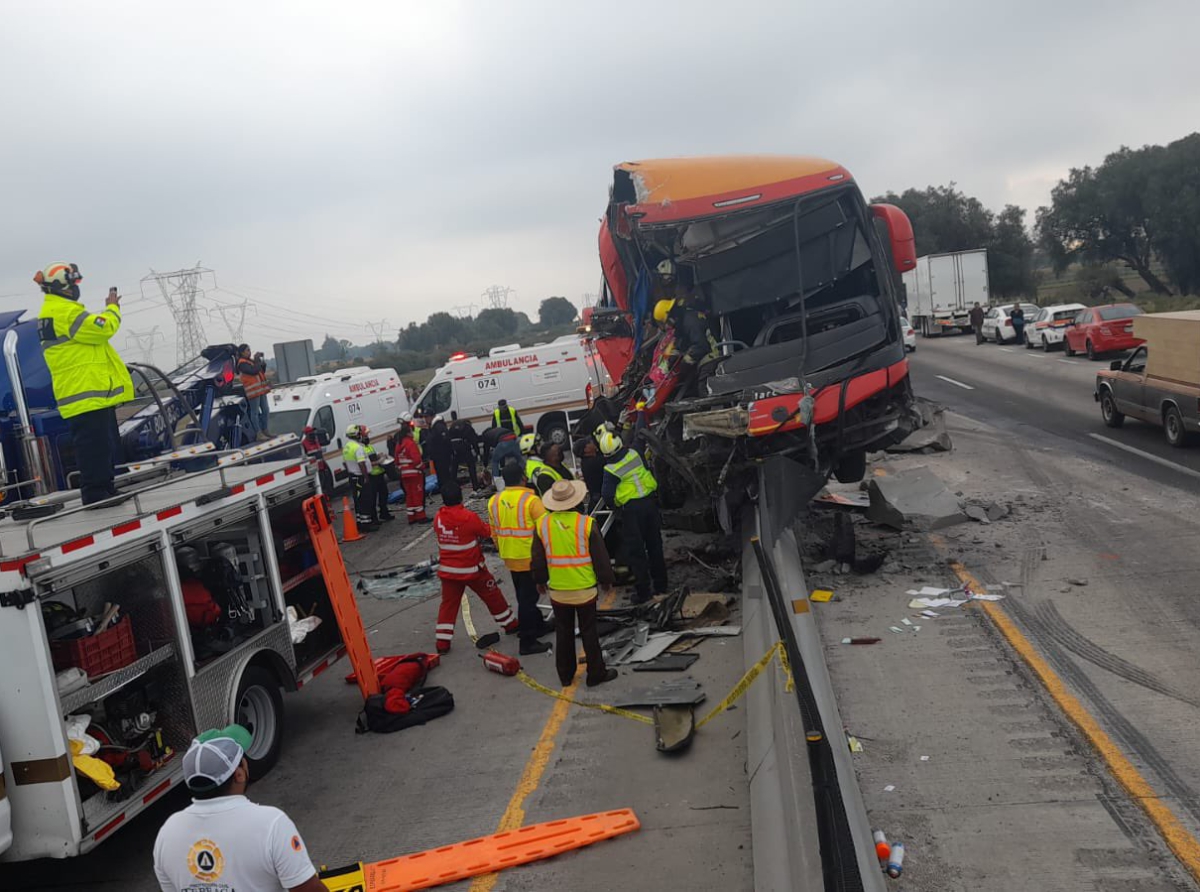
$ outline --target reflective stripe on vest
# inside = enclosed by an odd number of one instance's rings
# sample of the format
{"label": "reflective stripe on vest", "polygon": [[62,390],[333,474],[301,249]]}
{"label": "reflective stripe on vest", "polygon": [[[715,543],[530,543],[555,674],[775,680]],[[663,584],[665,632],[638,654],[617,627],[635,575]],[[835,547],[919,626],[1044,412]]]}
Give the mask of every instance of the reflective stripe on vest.
{"label": "reflective stripe on vest", "polygon": [[561,511],[547,514],[541,518],[538,528],[538,534],[546,554],[550,589],[562,591],[576,591],[596,587],[597,581],[589,549],[589,540],[593,522],[591,518],[572,511]]}
{"label": "reflective stripe on vest", "polygon": [[493,427],[504,427],[516,434],[520,432],[517,421],[516,410],[511,406],[506,406],[508,414],[507,425],[504,421],[501,414],[502,410],[498,407],[493,414]]}
{"label": "reflective stripe on vest", "polygon": [[493,497],[489,505],[490,524],[500,557],[504,560],[529,560],[532,554],[532,539],[534,532],[530,515],[534,495],[527,490],[507,489]]}
{"label": "reflective stripe on vest", "polygon": [[439,548],[443,551],[467,551],[479,546],[478,540],[472,540],[466,543],[458,544],[439,543]]}
{"label": "reflective stripe on vest", "polygon": [[633,449],[627,449],[626,454],[619,460],[605,467],[606,472],[614,474],[619,480],[615,497],[616,506],[620,507],[631,500],[646,497],[657,490],[657,482],[652,473],[646,467],[640,455]]}

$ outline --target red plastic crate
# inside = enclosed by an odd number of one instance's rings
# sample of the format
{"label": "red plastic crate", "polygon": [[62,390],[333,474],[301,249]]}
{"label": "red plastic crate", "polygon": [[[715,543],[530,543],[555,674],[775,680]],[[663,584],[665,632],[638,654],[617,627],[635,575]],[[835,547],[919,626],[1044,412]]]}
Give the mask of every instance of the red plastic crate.
{"label": "red plastic crate", "polygon": [[77,666],[85,671],[90,679],[123,668],[138,659],[130,618],[126,615],[112,627],[96,635],[75,639],[51,642],[52,663],[57,671]]}

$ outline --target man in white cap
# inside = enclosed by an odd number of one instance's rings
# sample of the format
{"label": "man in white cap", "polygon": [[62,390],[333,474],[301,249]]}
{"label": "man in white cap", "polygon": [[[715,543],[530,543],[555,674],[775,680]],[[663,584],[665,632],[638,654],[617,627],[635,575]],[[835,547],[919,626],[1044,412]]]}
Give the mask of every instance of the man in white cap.
{"label": "man in white cap", "polygon": [[245,754],[253,742],[250,732],[240,725],[205,731],[193,741],[183,759],[184,780],[193,797],[192,805],[168,818],[156,840],[153,857],[156,876],[163,892],[283,892],[327,892],[292,821],[280,809],[251,803],[244,795],[250,776]]}

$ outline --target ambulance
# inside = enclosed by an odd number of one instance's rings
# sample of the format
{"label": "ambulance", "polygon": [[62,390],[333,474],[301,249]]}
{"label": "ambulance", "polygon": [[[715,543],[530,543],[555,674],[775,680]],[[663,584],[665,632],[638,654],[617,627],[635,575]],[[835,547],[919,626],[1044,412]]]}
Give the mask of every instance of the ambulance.
{"label": "ambulance", "polygon": [[417,401],[416,411],[429,416],[442,415],[448,423],[452,410],[481,432],[491,427],[498,400],[503,399],[520,414],[522,421],[548,441],[567,445],[571,427],[588,411],[590,400],[601,395],[611,384],[603,367],[585,347],[582,339],[575,335],[565,335],[551,342],[524,348],[517,344],[495,347],[485,356],[455,354],[435,375]]}
{"label": "ambulance", "polygon": [[341,456],[346,428],[352,423],[365,424],[371,432],[371,442],[382,450],[388,437],[398,429],[398,417],[410,408],[402,381],[393,369],[374,369],[363,366],[303,377],[294,382],[275,386],[268,396],[270,403],[269,429],[273,435],[292,433],[301,438],[306,425],[328,434],[328,445],[325,456],[336,482],[344,480],[346,475]]}

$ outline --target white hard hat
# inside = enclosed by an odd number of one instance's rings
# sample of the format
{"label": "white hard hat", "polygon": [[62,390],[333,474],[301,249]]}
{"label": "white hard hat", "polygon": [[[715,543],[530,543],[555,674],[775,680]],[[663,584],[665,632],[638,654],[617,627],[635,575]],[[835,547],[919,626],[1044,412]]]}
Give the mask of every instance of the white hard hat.
{"label": "white hard hat", "polygon": [[409,423],[413,422],[413,416],[411,412],[405,411],[400,415],[398,420],[402,422]]}
{"label": "white hard hat", "polygon": [[656,270],[657,274],[664,276],[673,276],[675,273],[675,263],[669,258],[662,261],[657,265]]}
{"label": "white hard hat", "polygon": [[432,423],[435,424],[440,422],[444,422],[444,417],[440,414],[435,414],[432,420]]}

